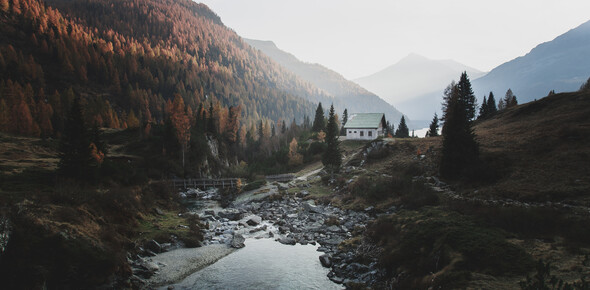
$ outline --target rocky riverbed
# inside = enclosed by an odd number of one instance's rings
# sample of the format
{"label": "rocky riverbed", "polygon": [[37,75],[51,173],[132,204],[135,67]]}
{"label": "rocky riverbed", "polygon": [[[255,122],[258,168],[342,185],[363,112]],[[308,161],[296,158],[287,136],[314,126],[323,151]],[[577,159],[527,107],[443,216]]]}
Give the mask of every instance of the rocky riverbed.
{"label": "rocky riverbed", "polygon": [[[184,261],[189,255],[198,265],[206,265],[211,263],[211,258],[220,258],[230,253],[232,248],[237,249],[244,247],[245,238],[269,238],[286,245],[305,244],[319,244],[318,251],[324,252],[319,259],[323,266],[331,269],[328,275],[329,279],[338,284],[357,283],[372,285],[384,273],[377,266],[377,248],[360,241],[352,246],[339,246],[343,242],[352,238],[355,233],[362,233],[369,220],[376,218],[371,207],[361,212],[340,209],[329,205],[316,204],[309,196],[307,183],[298,181],[286,184],[280,183],[271,184],[260,190],[242,194],[231,206],[226,208],[212,207],[198,210],[192,214],[199,214],[200,218],[208,227],[204,234],[204,239],[200,254],[188,255],[164,253],[151,257],[144,257],[133,262],[135,275],[148,277],[144,286],[151,287],[173,282],[185,277],[187,273],[170,270],[170,262],[166,257],[171,256]],[[296,194],[287,194],[287,189],[297,187]],[[184,251],[188,249],[173,249],[171,251]],[[166,247],[160,247],[159,251],[166,251]],[[208,262],[198,261],[200,257]],[[219,248],[231,249],[226,252]],[[215,198],[214,194],[208,197]]]}

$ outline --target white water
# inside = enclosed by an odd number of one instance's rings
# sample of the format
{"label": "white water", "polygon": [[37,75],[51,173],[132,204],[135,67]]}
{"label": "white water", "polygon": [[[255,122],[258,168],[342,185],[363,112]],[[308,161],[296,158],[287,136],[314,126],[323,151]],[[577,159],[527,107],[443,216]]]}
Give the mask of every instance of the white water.
{"label": "white water", "polygon": [[[316,251],[318,246],[307,245],[303,246],[298,244],[294,246],[281,244],[271,239],[246,239],[246,247],[221,259],[212,265],[189,276],[179,283],[172,285],[176,289],[342,289],[327,278],[328,269],[322,267],[319,261],[319,257],[322,253]],[[160,289],[167,289],[167,285]]]}

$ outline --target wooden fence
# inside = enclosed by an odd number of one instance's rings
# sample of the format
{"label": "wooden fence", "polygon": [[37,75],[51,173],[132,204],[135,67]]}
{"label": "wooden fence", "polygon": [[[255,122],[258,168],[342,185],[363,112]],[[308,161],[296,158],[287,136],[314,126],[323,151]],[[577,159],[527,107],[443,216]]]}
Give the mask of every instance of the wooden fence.
{"label": "wooden fence", "polygon": [[172,184],[174,188],[197,188],[204,189],[213,187],[218,188],[235,188],[242,184],[240,178],[222,178],[220,179],[173,179]]}

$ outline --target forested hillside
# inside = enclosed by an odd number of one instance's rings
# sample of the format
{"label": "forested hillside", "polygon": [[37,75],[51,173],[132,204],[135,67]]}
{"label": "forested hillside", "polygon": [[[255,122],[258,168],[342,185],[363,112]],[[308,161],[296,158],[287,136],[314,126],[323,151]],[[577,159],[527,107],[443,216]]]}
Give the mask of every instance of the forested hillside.
{"label": "forested hillside", "polygon": [[63,130],[64,115],[75,96],[82,96],[86,117],[90,123],[105,127],[118,128],[144,125],[151,122],[159,123],[165,121],[166,103],[179,94],[190,109],[195,110],[203,103],[213,103],[217,121],[226,118],[230,107],[240,107],[244,130],[259,119],[274,121],[297,119],[299,123],[314,107],[313,102],[320,101],[329,102],[330,98],[319,90],[286,71],[267,57],[251,48],[233,31],[224,26],[216,15],[204,5],[190,1],[152,0],[118,1],[103,0],[95,1],[86,0],[80,1],[52,0],[45,3],[39,0],[0,0],[0,130],[31,136],[54,136]]}

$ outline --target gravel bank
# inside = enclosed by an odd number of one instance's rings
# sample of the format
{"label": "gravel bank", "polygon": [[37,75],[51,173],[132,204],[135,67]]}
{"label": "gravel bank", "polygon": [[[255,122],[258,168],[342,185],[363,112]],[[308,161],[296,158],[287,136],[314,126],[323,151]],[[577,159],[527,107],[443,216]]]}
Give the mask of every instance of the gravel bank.
{"label": "gravel bank", "polygon": [[226,245],[220,244],[214,244],[196,248],[186,248],[178,249],[163,253],[157,255],[146,259],[158,265],[159,269],[155,274],[146,281],[150,288],[174,283],[179,281],[191,274],[210,265],[236,250]]}

